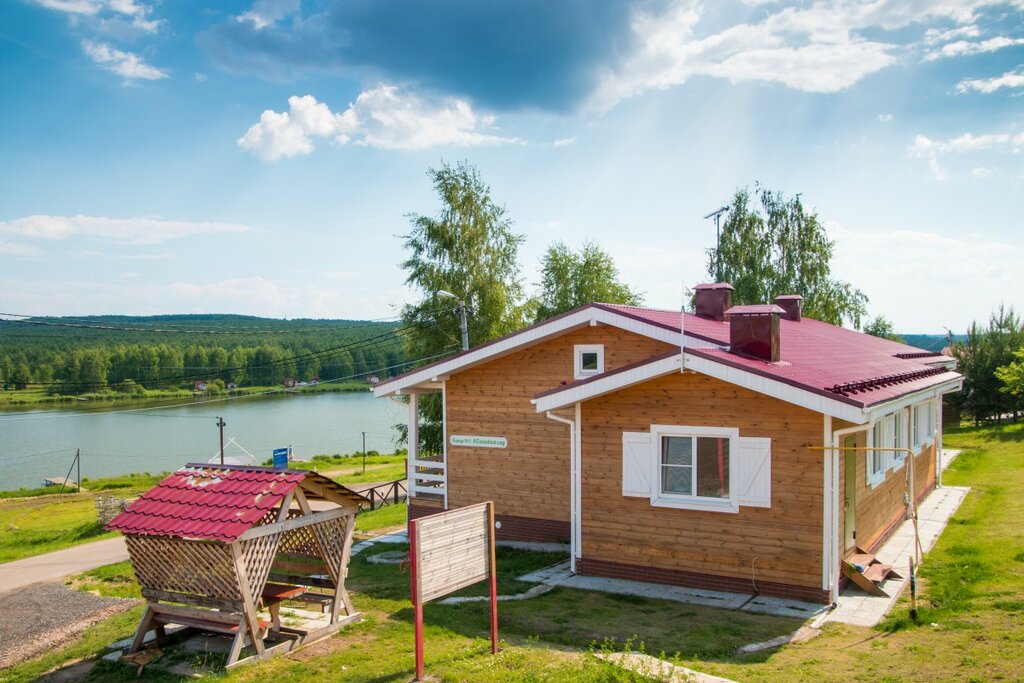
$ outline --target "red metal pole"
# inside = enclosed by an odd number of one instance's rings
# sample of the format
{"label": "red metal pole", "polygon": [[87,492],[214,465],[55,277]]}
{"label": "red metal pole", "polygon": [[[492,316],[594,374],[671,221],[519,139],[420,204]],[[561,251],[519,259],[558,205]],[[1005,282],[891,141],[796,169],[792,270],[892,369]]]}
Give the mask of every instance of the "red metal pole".
{"label": "red metal pole", "polygon": [[490,607],[491,629],[491,646],[492,654],[497,654],[498,650],[498,628],[497,605],[497,573],[496,566],[495,533],[494,506],[493,502],[488,502],[489,520],[489,542],[490,564],[489,568],[490,572]]}
{"label": "red metal pole", "polygon": [[417,529],[416,520],[411,520],[409,524],[411,597],[414,608],[415,654],[415,676],[414,680],[418,681],[422,679],[424,675],[423,619],[423,607],[420,599],[418,587]]}

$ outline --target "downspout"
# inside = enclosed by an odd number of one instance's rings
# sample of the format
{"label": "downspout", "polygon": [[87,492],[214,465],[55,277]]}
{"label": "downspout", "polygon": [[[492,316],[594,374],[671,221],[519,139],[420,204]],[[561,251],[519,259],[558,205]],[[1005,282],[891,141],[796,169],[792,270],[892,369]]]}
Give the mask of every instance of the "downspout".
{"label": "downspout", "polygon": [[830,453],[833,459],[833,483],[832,518],[829,531],[830,541],[829,562],[830,600],[834,607],[838,599],[840,574],[838,564],[838,522],[840,510],[839,503],[839,487],[838,483],[840,463],[838,453],[847,453],[836,449],[841,448],[842,440],[846,436],[860,432],[866,432],[871,428],[872,422],[867,424],[855,426],[833,431],[831,437],[831,449],[825,452]]}
{"label": "downspout", "polygon": [[576,563],[579,547],[579,539],[576,532],[578,512],[576,497],[576,492],[578,488],[576,446],[576,421],[556,415],[551,410],[544,413],[548,419],[568,425],[570,429],[570,542],[571,549],[570,568],[575,575],[576,569]]}

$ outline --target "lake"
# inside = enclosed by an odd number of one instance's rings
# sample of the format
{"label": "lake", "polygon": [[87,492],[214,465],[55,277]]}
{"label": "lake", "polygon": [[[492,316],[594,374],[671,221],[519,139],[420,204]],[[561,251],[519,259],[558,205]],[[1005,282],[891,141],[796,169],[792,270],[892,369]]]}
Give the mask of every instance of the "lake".
{"label": "lake", "polygon": [[73,460],[76,447],[81,449],[82,478],[94,478],[134,472],[171,471],[188,462],[204,462],[219,454],[218,416],[224,417],[225,456],[243,454],[230,440],[256,457],[260,463],[270,458],[274,449],[291,445],[294,458],[308,459],[317,454],[351,453],[361,451],[361,432],[366,431],[366,449],[393,453],[396,434],[393,425],[407,421],[408,407],[388,399],[375,399],[370,392],[256,397],[155,408],[153,404],[137,405],[117,404],[94,410],[50,409],[0,413],[0,490],[39,487],[45,477],[65,477]]}

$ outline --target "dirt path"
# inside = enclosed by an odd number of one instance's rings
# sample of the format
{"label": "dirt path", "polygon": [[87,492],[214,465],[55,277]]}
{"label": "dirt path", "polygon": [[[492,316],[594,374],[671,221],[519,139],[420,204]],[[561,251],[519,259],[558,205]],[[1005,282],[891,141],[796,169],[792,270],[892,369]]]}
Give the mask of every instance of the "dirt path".
{"label": "dirt path", "polygon": [[65,643],[89,626],[136,605],[140,601],[101,597],[68,588],[59,582],[36,583],[22,590],[0,594],[0,670]]}
{"label": "dirt path", "polygon": [[6,563],[0,564],[0,598],[5,597],[7,593],[41,582],[53,581],[68,575],[80,573],[96,567],[127,560],[128,556],[123,537],[117,537],[80,545],[57,551]]}

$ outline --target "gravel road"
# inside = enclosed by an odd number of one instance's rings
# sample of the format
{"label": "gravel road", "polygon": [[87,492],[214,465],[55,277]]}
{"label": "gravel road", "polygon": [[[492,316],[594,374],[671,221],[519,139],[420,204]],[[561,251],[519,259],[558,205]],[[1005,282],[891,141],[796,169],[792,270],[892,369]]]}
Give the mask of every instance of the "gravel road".
{"label": "gravel road", "polygon": [[59,646],[89,626],[139,603],[135,600],[101,597],[68,588],[60,582],[34,584],[23,589],[0,594],[0,669],[13,665],[43,651]]}

